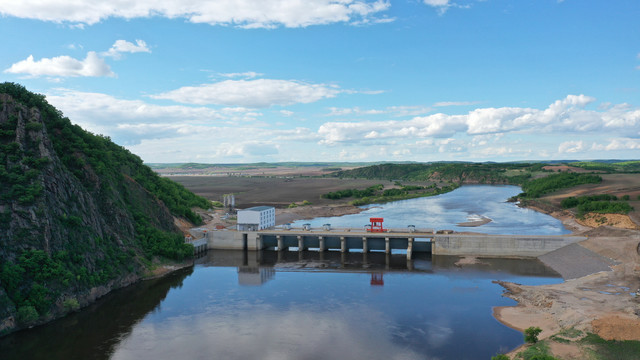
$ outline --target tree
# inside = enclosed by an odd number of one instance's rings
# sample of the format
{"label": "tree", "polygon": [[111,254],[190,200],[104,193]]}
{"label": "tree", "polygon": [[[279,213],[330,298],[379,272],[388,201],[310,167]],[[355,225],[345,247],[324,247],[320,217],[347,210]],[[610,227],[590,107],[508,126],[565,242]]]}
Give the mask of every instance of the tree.
{"label": "tree", "polygon": [[542,331],[543,330],[539,327],[530,327],[524,330],[524,338],[525,342],[530,343],[537,343],[538,341],[538,336]]}

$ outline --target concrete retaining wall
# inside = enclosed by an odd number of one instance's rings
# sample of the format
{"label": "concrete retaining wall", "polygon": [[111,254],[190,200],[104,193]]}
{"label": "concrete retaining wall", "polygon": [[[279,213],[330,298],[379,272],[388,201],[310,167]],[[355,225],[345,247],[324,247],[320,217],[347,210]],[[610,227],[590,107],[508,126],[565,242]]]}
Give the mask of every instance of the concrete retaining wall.
{"label": "concrete retaining wall", "polygon": [[535,257],[545,254],[573,243],[587,239],[585,237],[575,236],[533,236],[511,235],[437,235],[435,239],[432,249],[433,254],[440,255],[475,256],[489,256],[498,257],[502,256]]}
{"label": "concrete retaining wall", "polygon": [[[219,231],[212,231],[207,234],[208,240],[208,249],[243,250],[246,246],[247,250],[256,250],[261,248],[259,242],[258,233],[256,232]],[[246,245],[244,240],[246,235]]]}

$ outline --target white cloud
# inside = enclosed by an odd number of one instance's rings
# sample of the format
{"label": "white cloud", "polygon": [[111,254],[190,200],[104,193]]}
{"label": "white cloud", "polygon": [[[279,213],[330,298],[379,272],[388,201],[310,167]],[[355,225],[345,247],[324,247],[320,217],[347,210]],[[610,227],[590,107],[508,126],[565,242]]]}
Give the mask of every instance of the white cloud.
{"label": "white cloud", "polygon": [[224,73],[218,74],[221,76],[231,78],[242,78],[249,79],[258,77],[264,75],[264,74],[251,71],[247,72],[235,73]]}
{"label": "white cloud", "polygon": [[108,65],[94,51],[89,52],[84,60],[78,60],[68,56],[61,56],[50,58],[42,58],[41,60],[35,61],[33,56],[31,55],[26,59],[13,64],[10,68],[4,70],[5,73],[24,74],[34,77],[44,76],[65,77],[92,77],[115,76]]}
{"label": "white cloud", "polygon": [[330,113],[326,116],[336,116],[359,115],[357,116],[366,115],[373,115],[390,114],[394,116],[415,116],[425,114],[431,111],[431,108],[422,106],[392,106],[382,109],[362,109],[359,107],[347,108],[329,107]]}
{"label": "white cloud", "polygon": [[[350,122],[328,122],[320,126],[318,133],[323,137],[321,144],[334,145],[338,143],[359,142],[374,139],[399,139],[407,137],[417,138],[436,137],[448,137],[456,134],[477,135],[514,133],[527,134],[586,133],[596,133],[600,131],[615,132],[640,136],[640,109],[632,109],[626,104],[617,105],[601,111],[587,110],[586,106],[595,101],[592,97],[581,95],[570,95],[563,99],[556,101],[543,110],[528,108],[505,107],[501,108],[481,108],[473,110],[465,115],[449,115],[441,113],[402,121],[365,121],[356,123]],[[343,113],[353,112],[353,109],[349,110],[342,109]]]}
{"label": "white cloud", "polygon": [[320,126],[318,133],[323,137],[321,144],[333,145],[341,143],[375,139],[408,138],[443,137],[449,136],[457,132],[464,131],[466,127],[464,116],[452,116],[441,114],[435,114],[424,117],[419,117],[406,121],[384,121],[374,122],[370,121],[360,122],[329,122]]}
{"label": "white cloud", "polygon": [[144,40],[136,40],[136,44],[134,44],[125,40],[116,40],[112,47],[107,51],[101,54],[104,56],[119,58],[122,53],[134,53],[143,52],[150,53],[151,51]]}
{"label": "white cloud", "polygon": [[[116,122],[125,123],[137,123],[149,121],[160,122],[174,122],[174,120],[207,122],[223,119],[221,112],[204,107],[178,106],[163,106],[151,104],[140,100],[124,100],[109,95],[98,93],[83,92],[66,89],[56,89],[47,95],[47,100],[73,120],[79,122],[112,123]],[[250,109],[236,109],[236,112],[246,112]]]}
{"label": "white cloud", "polygon": [[620,138],[616,138],[618,139],[613,139],[606,145],[597,144],[593,144],[592,149],[595,150],[605,151],[628,150],[640,150],[640,139]]}
{"label": "white cloud", "polygon": [[311,84],[298,81],[266,79],[257,79],[255,80],[227,80],[215,83],[184,87],[164,93],[150,96],[156,99],[167,99],[182,103],[197,104],[202,105],[209,104],[252,107],[253,108],[262,108],[274,105],[290,105],[298,103],[309,103],[328,98],[333,98],[343,91],[336,86],[321,84]]}
{"label": "white cloud", "polygon": [[[451,0],[423,0],[423,3],[436,9],[439,15],[443,15],[448,9],[452,7],[465,9],[469,9],[472,5],[463,5],[451,2]],[[483,0],[478,0],[481,1]]]}
{"label": "white cloud", "polygon": [[93,1],[43,0],[0,1],[0,15],[47,21],[77,23],[91,25],[111,17],[127,19],[158,16],[169,18],[185,18],[194,23],[207,23],[213,25],[233,25],[247,28],[302,27],[340,22],[363,24],[377,22],[375,15],[388,9],[390,5],[388,0],[238,0],[214,0],[210,1],[196,0],[116,0],[97,2]]}
{"label": "white cloud", "polygon": [[439,107],[458,106],[467,106],[476,105],[480,103],[479,101],[445,101],[441,102],[437,102],[432,105],[435,107]]}
{"label": "white cloud", "polygon": [[584,151],[586,147],[583,141],[567,141],[561,143],[558,148],[558,152],[562,154],[565,153],[576,153]]}
{"label": "white cloud", "polygon": [[423,0],[424,4],[436,8],[440,14],[444,14],[451,5],[449,0]]}
{"label": "white cloud", "polygon": [[640,110],[626,104],[611,105],[603,109],[595,105],[590,111],[586,106],[595,100],[584,96],[568,96],[542,109],[526,108],[494,108],[476,109],[465,114],[453,115],[441,113],[401,120],[314,123],[313,127],[299,127],[300,123],[284,118],[290,111],[283,109],[261,112],[250,107],[234,106],[210,108],[205,106],[183,105],[164,106],[155,104],[150,100],[127,100],[104,94],[83,92],[65,89],[57,89],[47,94],[48,101],[62,111],[76,123],[93,132],[107,135],[147,161],[158,162],[200,161],[209,162],[291,161],[332,159],[367,160],[386,160],[393,158],[408,160],[478,160],[566,158],[567,153],[572,158],[598,158],[603,151],[615,151],[617,157],[631,158],[640,148]]}

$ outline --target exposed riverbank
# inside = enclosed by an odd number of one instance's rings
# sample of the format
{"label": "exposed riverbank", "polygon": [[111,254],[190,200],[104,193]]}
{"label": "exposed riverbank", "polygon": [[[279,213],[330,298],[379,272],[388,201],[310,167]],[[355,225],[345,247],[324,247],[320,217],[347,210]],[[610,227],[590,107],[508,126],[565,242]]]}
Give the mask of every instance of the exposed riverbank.
{"label": "exposed riverbank", "polygon": [[[560,332],[569,329],[575,329],[585,333],[594,333],[606,340],[640,340],[640,318],[637,310],[640,303],[640,298],[634,294],[640,289],[640,256],[637,251],[640,240],[640,231],[609,226],[590,227],[576,220],[568,211],[547,211],[535,206],[528,206],[533,209],[544,212],[562,221],[566,228],[572,231],[574,235],[588,236],[588,239],[575,245],[574,253],[584,249],[610,260],[613,265],[605,267],[605,271],[599,271],[576,278],[571,278],[562,283],[551,285],[528,286],[505,282],[500,283],[506,290],[504,295],[518,301],[518,306],[494,308],[494,315],[501,323],[520,331],[532,326],[539,326],[543,331],[538,338],[547,339]],[[564,359],[577,359],[586,357],[585,349],[576,341],[560,346],[550,339],[553,354]],[[563,254],[562,259],[558,259],[558,263],[577,271],[587,260],[576,255],[575,263],[567,265],[569,254]],[[508,354],[513,357],[528,345],[524,345]],[[619,224],[627,224],[631,219],[627,218]]]}

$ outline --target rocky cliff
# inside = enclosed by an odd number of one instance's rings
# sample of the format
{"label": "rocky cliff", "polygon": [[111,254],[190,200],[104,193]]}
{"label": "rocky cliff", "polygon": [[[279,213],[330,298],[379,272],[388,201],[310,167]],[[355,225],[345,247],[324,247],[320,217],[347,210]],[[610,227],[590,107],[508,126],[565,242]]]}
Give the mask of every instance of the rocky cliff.
{"label": "rocky cliff", "polygon": [[183,243],[182,233],[174,226],[174,216],[183,217],[196,223],[202,220],[190,209],[195,206],[208,207],[208,202],[167,179],[159,177],[136,156],[102,136],[92,134],[73,124],[45,100],[44,96],[31,93],[18,84],[0,83],[0,334],[49,320],[87,304],[111,290],[137,281],[157,256],[178,259],[192,255],[192,247]]}

